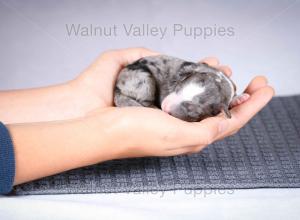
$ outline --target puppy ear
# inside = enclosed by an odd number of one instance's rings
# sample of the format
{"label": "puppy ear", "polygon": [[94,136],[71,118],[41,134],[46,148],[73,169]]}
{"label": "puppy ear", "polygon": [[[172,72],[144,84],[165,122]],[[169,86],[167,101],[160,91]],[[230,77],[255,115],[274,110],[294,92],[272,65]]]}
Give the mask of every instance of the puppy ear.
{"label": "puppy ear", "polygon": [[188,78],[194,73],[192,72],[188,72],[180,71],[178,75],[181,77],[178,79],[180,82],[182,82]]}
{"label": "puppy ear", "polygon": [[230,119],[232,117],[231,114],[230,110],[229,109],[229,105],[223,105],[222,111],[223,110],[226,116],[226,117]]}
{"label": "puppy ear", "polygon": [[187,78],[191,76],[192,75],[194,71],[197,66],[197,64],[192,62],[190,62],[186,61],[182,63],[179,68],[178,74],[181,78],[181,82],[182,81]]}

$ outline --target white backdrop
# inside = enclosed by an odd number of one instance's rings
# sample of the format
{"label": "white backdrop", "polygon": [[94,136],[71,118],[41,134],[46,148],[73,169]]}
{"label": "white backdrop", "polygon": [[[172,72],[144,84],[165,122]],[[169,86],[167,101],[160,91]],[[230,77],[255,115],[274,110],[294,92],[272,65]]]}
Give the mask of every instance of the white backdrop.
{"label": "white backdrop", "polygon": [[[0,55],[0,89],[11,89],[41,86],[62,82],[72,78],[88,65],[101,52],[108,49],[141,46],[147,47],[163,53],[195,61],[206,56],[218,56],[222,62],[231,66],[234,73],[233,78],[239,87],[243,88],[254,75],[263,74],[269,77],[271,84],[275,87],[277,94],[291,94],[300,93],[300,88],[298,84],[300,77],[298,66],[300,59],[300,46],[299,42],[300,28],[300,4],[294,0],[285,0],[275,1],[271,0],[246,2],[233,0],[225,1],[201,1],[197,0],[183,1],[138,0],[124,1],[74,1],[0,0],[0,40],[1,44]],[[195,39],[180,33],[174,36],[172,32],[172,24],[179,24],[188,29],[195,27],[226,28],[233,27],[234,36],[212,36],[204,39],[203,35]],[[72,24],[86,26],[109,27],[115,24],[118,28],[118,36],[69,36],[66,26]],[[143,24],[158,27],[168,27],[168,34],[163,38],[152,36],[127,37],[122,28],[123,23],[128,26],[132,24],[139,26]]]}

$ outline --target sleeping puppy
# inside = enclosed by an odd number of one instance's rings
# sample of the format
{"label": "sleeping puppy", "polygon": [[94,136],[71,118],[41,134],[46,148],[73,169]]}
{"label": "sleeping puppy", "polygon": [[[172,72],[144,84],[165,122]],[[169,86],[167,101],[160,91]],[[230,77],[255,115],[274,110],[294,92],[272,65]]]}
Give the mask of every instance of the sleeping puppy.
{"label": "sleeping puppy", "polygon": [[236,88],[234,83],[223,72],[204,63],[198,63],[188,62],[174,57],[163,55],[142,58],[122,69],[117,79],[114,96],[114,102],[117,107],[130,106],[140,106],[156,108],[161,108],[162,110],[175,117],[186,121],[193,122],[199,121],[209,117],[218,115],[222,110],[228,118],[231,118],[230,108],[245,101],[249,98],[249,94],[236,95]]}

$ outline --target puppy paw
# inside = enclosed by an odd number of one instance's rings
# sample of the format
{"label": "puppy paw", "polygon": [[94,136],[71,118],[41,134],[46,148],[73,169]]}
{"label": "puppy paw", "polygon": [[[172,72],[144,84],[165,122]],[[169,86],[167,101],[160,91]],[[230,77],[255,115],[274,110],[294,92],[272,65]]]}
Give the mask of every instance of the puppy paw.
{"label": "puppy paw", "polygon": [[235,96],[231,102],[230,104],[230,108],[232,108],[245,102],[250,98],[250,95],[246,93],[243,93],[243,94]]}

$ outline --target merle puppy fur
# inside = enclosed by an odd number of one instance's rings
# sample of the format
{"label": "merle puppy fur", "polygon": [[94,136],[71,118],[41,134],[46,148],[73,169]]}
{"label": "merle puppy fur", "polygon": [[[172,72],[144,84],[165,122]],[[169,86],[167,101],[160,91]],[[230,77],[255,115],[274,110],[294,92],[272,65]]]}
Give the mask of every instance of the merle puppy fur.
{"label": "merle puppy fur", "polygon": [[115,105],[120,107],[127,106],[142,106],[146,107],[159,108],[173,116],[183,120],[192,122],[199,121],[205,118],[218,115],[223,110],[228,118],[232,117],[229,110],[230,103],[236,95],[236,91],[234,83],[223,73],[218,69],[211,67],[204,63],[197,63],[185,61],[174,57],[163,55],[142,58],[122,69],[117,79],[115,88],[114,101]]}

